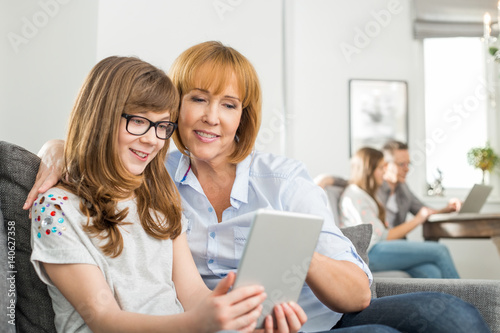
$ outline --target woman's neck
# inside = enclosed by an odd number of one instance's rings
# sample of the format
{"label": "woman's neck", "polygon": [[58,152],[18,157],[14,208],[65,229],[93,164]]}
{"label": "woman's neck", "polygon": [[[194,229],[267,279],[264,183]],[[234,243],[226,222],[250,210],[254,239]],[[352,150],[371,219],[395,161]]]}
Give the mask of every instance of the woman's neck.
{"label": "woman's neck", "polygon": [[215,211],[219,222],[221,222],[223,212],[231,205],[230,201],[232,189],[236,175],[236,169],[237,165],[228,162],[216,165],[202,161],[191,159],[191,168],[196,176],[204,192]]}
{"label": "woman's neck", "polygon": [[217,163],[212,163],[191,158],[191,168],[193,172],[199,180],[208,178],[217,183],[225,183],[230,179],[234,180],[236,173],[236,165],[228,162]]}

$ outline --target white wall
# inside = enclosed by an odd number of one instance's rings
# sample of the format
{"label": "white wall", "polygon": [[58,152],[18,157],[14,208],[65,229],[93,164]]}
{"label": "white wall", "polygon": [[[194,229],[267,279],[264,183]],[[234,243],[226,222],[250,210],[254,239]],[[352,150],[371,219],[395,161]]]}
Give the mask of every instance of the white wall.
{"label": "white wall", "polygon": [[[290,124],[287,136],[287,154],[305,162],[313,176],[323,172],[348,177],[349,173],[349,117],[348,84],[350,79],[404,80],[408,82],[409,97],[409,141],[412,160],[412,171],[408,178],[409,185],[422,198],[425,188],[425,146],[422,42],[413,39],[413,9],[411,0],[369,0],[347,1],[313,0],[294,0],[288,3],[287,42],[288,70],[294,78],[289,81],[287,102]],[[500,257],[493,243],[487,239],[471,240],[442,240],[449,248],[461,276],[465,278],[500,279]],[[419,241],[423,240],[422,231],[419,227],[410,234],[410,239]],[[488,204],[485,210],[500,212],[499,202]],[[443,207],[447,201],[436,202],[430,199],[430,207]]]}
{"label": "white wall", "polygon": [[99,33],[97,53],[98,60],[110,55],[134,55],[153,63],[167,71],[174,60],[182,51],[193,45],[206,40],[218,40],[237,49],[253,63],[259,75],[264,93],[263,100],[263,122],[257,144],[258,149],[278,153],[282,151],[281,122],[283,111],[283,98],[282,65],[283,61],[282,42],[282,6],[281,1],[254,0],[250,1],[232,0],[201,1],[197,0],[181,1],[174,0],[164,1],[153,0],[141,1],[106,0],[99,3]]}
{"label": "white wall", "polygon": [[[407,0],[254,0],[250,1],[236,0],[146,0],[142,1],[122,0],[32,0],[14,1],[0,0],[1,39],[0,68],[0,139],[18,144],[36,153],[44,142],[52,138],[64,138],[67,119],[78,90],[86,74],[97,61],[109,55],[135,55],[167,70],[179,52],[194,44],[206,40],[219,40],[239,50],[253,62],[260,77],[264,95],[264,118],[257,144],[258,149],[286,155],[304,161],[312,176],[326,172],[348,177],[349,172],[348,79],[392,79],[408,81],[410,118],[409,134],[415,171],[409,177],[410,186],[420,195],[425,187],[423,151],[424,147],[423,90],[421,43],[412,37],[412,2]],[[500,258],[488,240],[463,241],[448,241],[462,277],[500,278]],[[23,26],[36,21],[40,27],[15,48],[6,36],[29,34],[30,30]],[[286,58],[284,63],[282,43],[283,25],[286,26]],[[346,57],[340,46],[358,48],[357,52]],[[370,38],[363,40],[359,31],[372,28]],[[411,237],[421,240],[421,230],[416,230]],[[500,211],[499,204],[493,204],[487,209]],[[476,260],[487,255],[488,261]],[[287,89],[283,89],[283,73]]]}
{"label": "white wall", "polygon": [[[402,80],[408,82],[410,115],[417,114],[421,111],[419,92],[419,79],[418,70],[421,66],[418,54],[420,43],[414,40],[412,35],[411,10],[410,2],[392,0],[335,1],[323,0],[295,0],[292,30],[288,32],[294,41],[293,58],[289,68],[295,72],[292,87],[293,93],[288,104],[292,107],[294,118],[293,135],[290,139],[291,155],[306,162],[313,175],[327,171],[345,176],[349,175],[349,122],[348,83],[350,79],[365,79]],[[422,135],[421,127],[415,122],[419,117],[412,117],[409,133],[415,138]],[[317,163],[320,150],[321,163]],[[301,128],[310,129],[302,132]]]}
{"label": "white wall", "polygon": [[95,62],[97,27],[97,0],[76,1],[62,0],[35,0],[12,1],[2,0],[0,4],[0,32],[3,37],[0,41],[0,119],[0,139],[15,143],[35,153],[39,150],[43,143],[52,138],[65,138],[67,120],[77,93],[83,79]]}
{"label": "white wall", "polygon": [[183,1],[169,0],[121,1],[43,0],[1,1],[2,35],[6,36],[12,32],[24,39],[23,32],[29,36],[30,30],[24,27],[24,20],[30,21],[36,29],[31,37],[13,47],[8,39],[2,39],[1,66],[2,71],[0,109],[3,118],[0,122],[0,139],[16,143],[36,153],[44,142],[52,138],[64,138],[67,119],[78,90],[86,75],[96,62],[109,55],[134,55],[152,63],[167,71],[175,58],[188,47],[206,40],[218,40],[239,50],[253,63],[260,77],[264,93],[263,106],[264,118],[257,144],[260,150],[283,153],[282,129],[283,125],[283,97],[282,6],[281,1],[259,1],[225,0],[205,1],[197,0]]}

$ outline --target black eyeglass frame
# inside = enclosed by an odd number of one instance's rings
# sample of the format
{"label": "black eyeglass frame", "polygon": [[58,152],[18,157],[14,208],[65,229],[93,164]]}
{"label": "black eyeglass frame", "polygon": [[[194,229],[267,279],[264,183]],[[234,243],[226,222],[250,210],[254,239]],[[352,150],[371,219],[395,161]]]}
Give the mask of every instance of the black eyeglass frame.
{"label": "black eyeglass frame", "polygon": [[[150,129],[152,127],[156,128],[155,129],[155,134],[158,139],[164,140],[168,140],[172,135],[176,129],[177,128],[177,124],[173,122],[167,121],[162,121],[154,122],[144,117],[136,115],[126,114],[122,114],[121,116],[126,119],[126,129],[128,133],[132,135],[139,136],[146,134]],[[131,118],[140,118],[150,123],[149,127],[142,134],[138,134],[130,132],[128,128],[129,127],[129,123]],[[165,138],[159,137],[157,131],[158,126],[165,123],[166,123],[171,126],[173,126],[173,128],[170,134]]]}

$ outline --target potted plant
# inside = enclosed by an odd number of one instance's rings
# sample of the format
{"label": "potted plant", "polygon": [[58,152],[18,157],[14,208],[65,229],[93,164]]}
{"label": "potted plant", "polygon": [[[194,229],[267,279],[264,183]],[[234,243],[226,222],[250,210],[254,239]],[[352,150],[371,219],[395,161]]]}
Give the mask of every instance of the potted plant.
{"label": "potted plant", "polygon": [[494,151],[488,141],[484,147],[476,147],[469,150],[467,154],[467,158],[469,165],[482,170],[482,183],[485,184],[485,176],[486,172],[492,172],[496,166],[500,163],[500,158]]}

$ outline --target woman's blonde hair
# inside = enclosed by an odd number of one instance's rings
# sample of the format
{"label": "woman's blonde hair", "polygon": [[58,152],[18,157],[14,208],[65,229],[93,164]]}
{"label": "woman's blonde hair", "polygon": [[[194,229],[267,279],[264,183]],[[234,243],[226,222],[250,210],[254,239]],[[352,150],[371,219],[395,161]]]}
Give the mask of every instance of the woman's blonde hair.
{"label": "woman's blonde hair", "polygon": [[[170,70],[170,77],[180,93],[181,101],[183,96],[195,88],[213,91],[214,95],[221,93],[234,75],[238,83],[239,95],[242,102],[242,114],[239,126],[236,133],[235,148],[228,160],[232,163],[238,163],[245,159],[252,151],[257,136],[261,121],[261,90],[257,74],[251,63],[241,54],[232,48],[215,41],[208,41],[191,47],[182,53],[175,61]],[[188,150],[177,130],[173,136],[173,140],[180,151],[188,156]],[[172,120],[177,121],[177,117]]]}
{"label": "woman's blonde hair", "polygon": [[374,173],[380,162],[384,157],[382,151],[367,147],[359,149],[351,159],[351,170],[350,183],[355,184],[369,194],[375,201],[378,207],[379,213],[379,219],[385,224],[385,208],[376,197],[376,193],[379,187],[376,182],[374,175]]}
{"label": "woman's blonde hair", "polygon": [[168,139],[158,154],[147,166],[141,175],[134,175],[127,171],[118,154],[118,136],[121,117],[122,113],[136,113],[142,111],[162,112],[169,111],[172,118],[177,116],[179,101],[179,96],[171,81],[163,71],[137,58],[113,56],[102,60],[89,73],[79,93],[71,114],[68,133],[64,151],[65,166],[62,177],[62,186],[82,198],[80,209],[88,218],[85,230],[91,234],[107,241],[101,248],[105,254],[114,257],[119,256],[123,248],[123,239],[119,229],[120,225],[127,224],[126,220],[128,209],[117,211],[117,202],[135,194],[138,214],[143,228],[151,236],[158,239],[176,238],[181,233],[181,206],[178,192],[164,165],[169,143]]}

